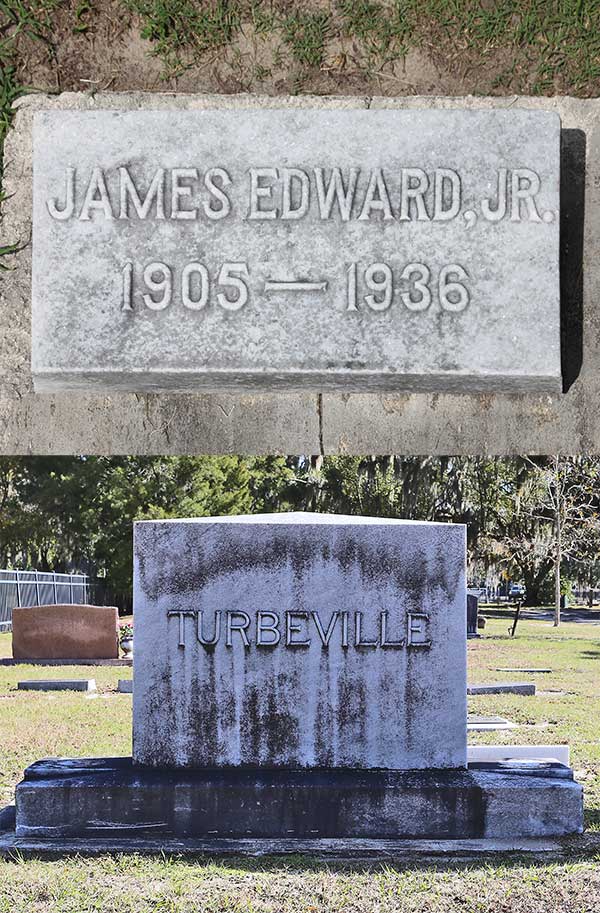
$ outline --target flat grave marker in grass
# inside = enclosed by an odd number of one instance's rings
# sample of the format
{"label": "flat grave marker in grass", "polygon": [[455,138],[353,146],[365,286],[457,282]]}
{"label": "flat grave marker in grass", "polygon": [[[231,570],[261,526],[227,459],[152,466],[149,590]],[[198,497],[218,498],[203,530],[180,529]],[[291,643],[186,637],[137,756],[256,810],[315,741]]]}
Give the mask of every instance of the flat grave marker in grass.
{"label": "flat grave marker in grass", "polygon": [[536,683],[522,682],[518,683],[508,682],[503,683],[494,683],[476,684],[468,685],[467,690],[467,695],[504,694],[511,694],[536,695]]}
{"label": "flat grave marker in grass", "polygon": [[332,390],[556,392],[561,391],[559,288],[559,187],[560,119],[555,112],[519,110],[218,110],[210,108],[190,111],[46,111],[35,114],[34,159],[32,370],[36,390],[150,391]]}
{"label": "flat grave marker in grass", "polygon": [[49,680],[29,680],[19,681],[17,685],[19,690],[40,691],[73,691],[96,692],[96,684],[95,679],[71,679],[69,680],[55,679]]}
{"label": "flat grave marker in grass", "polygon": [[467,727],[468,731],[500,731],[518,728],[518,726],[507,719],[496,716],[482,716],[469,714],[467,718]]}

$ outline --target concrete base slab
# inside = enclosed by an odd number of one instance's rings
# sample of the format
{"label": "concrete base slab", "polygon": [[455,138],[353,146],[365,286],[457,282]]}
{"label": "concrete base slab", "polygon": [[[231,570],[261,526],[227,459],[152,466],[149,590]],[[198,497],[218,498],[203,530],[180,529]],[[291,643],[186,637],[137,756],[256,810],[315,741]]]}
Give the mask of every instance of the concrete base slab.
{"label": "concrete base slab", "polygon": [[17,686],[19,690],[40,691],[63,691],[67,690],[74,691],[92,692],[96,691],[96,686],[95,679],[83,679],[65,680],[57,679],[55,680],[26,680],[18,682]]}
{"label": "concrete base slab", "polygon": [[505,683],[500,683],[478,684],[468,685],[467,690],[467,695],[504,694],[512,694],[535,695],[536,691],[536,684],[527,682],[515,683],[507,682]]}
{"label": "concrete base slab", "polygon": [[185,856],[229,857],[234,856],[275,856],[302,855],[329,860],[399,860],[418,859],[423,862],[430,858],[467,858],[493,854],[563,855],[564,849],[560,840],[545,838],[437,840],[316,839],[312,840],[280,839],[203,839],[189,838],[175,839],[126,837],[36,839],[16,837],[14,831],[0,832],[0,857],[10,858],[17,854],[23,857],[95,856],[109,854],[134,853],[148,856],[162,854]]}
{"label": "concrete base slab", "polygon": [[440,840],[535,838],[580,833],[583,828],[582,789],[566,766],[544,761],[478,762],[463,770],[391,771],[373,770],[299,770],[213,769],[185,771],[146,769],[132,764],[131,758],[47,759],[29,767],[16,792],[16,838],[107,838],[134,841],[145,839],[201,838],[206,840],[275,839],[313,840],[354,838],[384,840],[417,839]]}

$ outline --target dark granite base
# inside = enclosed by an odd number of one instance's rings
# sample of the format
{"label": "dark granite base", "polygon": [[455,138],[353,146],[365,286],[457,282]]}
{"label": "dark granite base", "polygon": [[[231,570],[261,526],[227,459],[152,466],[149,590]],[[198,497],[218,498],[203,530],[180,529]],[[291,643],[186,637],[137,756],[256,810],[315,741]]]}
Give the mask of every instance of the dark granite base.
{"label": "dark granite base", "polygon": [[551,762],[474,763],[467,770],[415,771],[301,770],[149,770],[134,766],[130,758],[73,760],[63,759],[40,761],[28,768],[16,792],[16,837],[125,837],[234,839],[293,838],[451,839],[541,837],[577,833],[583,830],[582,787],[574,781],[570,768]]}
{"label": "dark granite base", "polygon": [[0,666],[18,666],[22,665],[33,666],[101,666],[128,667],[132,667],[133,663],[133,658],[121,657],[123,658],[103,659],[86,659],[76,658],[54,659],[26,659],[0,658]]}
{"label": "dark granite base", "polygon": [[317,838],[312,840],[297,838],[209,838],[139,837],[135,835],[92,837],[16,837],[14,831],[0,831],[0,858],[41,858],[54,859],[66,856],[92,856],[129,853],[148,856],[174,855],[192,857],[280,857],[304,855],[328,863],[332,861],[360,861],[361,867],[369,861],[434,863],[438,858],[463,860],[476,859],[496,854],[527,855],[547,862],[549,856],[553,859],[572,858],[571,841],[585,840],[585,852],[594,859],[600,851],[600,835],[592,834],[583,837],[485,838],[442,840],[420,839]]}

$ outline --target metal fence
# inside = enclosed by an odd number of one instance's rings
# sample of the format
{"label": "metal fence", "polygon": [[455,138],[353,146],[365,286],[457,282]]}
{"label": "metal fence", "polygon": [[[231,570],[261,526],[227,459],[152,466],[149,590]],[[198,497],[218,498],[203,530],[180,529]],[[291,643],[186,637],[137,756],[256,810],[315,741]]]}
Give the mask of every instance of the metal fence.
{"label": "metal fence", "polygon": [[87,604],[89,596],[89,580],[88,575],[33,571],[5,570],[0,569],[0,630],[10,630],[12,626],[12,611],[13,607],[53,604]]}

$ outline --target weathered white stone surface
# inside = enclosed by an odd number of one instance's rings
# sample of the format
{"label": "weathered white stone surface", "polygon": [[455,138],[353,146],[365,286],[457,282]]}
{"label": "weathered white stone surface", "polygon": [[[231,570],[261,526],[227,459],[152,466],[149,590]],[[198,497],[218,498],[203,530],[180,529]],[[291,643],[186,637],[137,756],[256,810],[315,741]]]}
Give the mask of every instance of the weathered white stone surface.
{"label": "weathered white stone surface", "polygon": [[561,391],[558,260],[560,119],[555,113],[539,111],[313,110],[39,112],[34,124],[34,187],[32,367],[36,390],[156,391],[305,389],[450,391]]}
{"label": "weathered white stone surface", "polygon": [[[600,323],[597,318],[600,278],[596,243],[600,228],[600,100],[562,97],[403,97],[399,98],[210,96],[163,93],[96,93],[33,94],[18,101],[15,119],[5,145],[5,191],[0,232],[3,240],[20,243],[20,251],[3,261],[12,268],[0,277],[0,449],[5,453],[144,453],[251,452],[316,453],[325,452],[433,454],[461,453],[500,454],[598,452],[600,445]],[[299,108],[318,106],[325,110],[373,108],[507,110],[555,111],[561,117],[561,279],[564,394],[311,394],[123,394],[105,395],[73,393],[39,395],[33,392],[30,362],[31,342],[32,121],[35,112],[45,110],[183,110],[255,108]]]}
{"label": "weathered white stone surface", "polygon": [[[238,766],[387,768],[394,769],[462,767],[466,764],[465,528],[457,525],[312,514],[279,514],[136,523],[134,538],[134,596],[135,638],[133,756],[138,764],[172,767]],[[199,642],[198,631],[204,640],[217,640],[213,647]]]}

